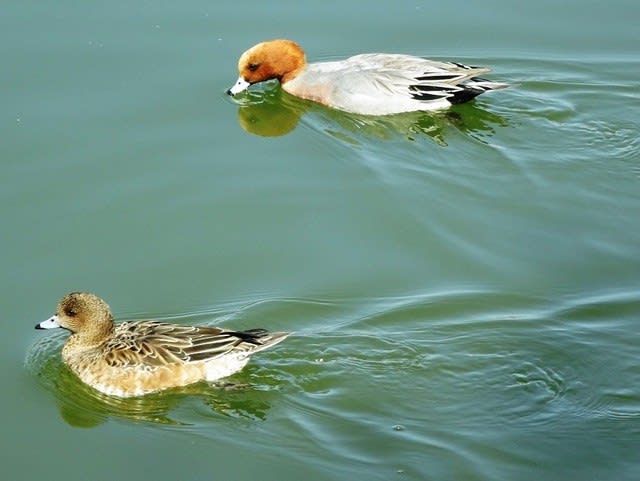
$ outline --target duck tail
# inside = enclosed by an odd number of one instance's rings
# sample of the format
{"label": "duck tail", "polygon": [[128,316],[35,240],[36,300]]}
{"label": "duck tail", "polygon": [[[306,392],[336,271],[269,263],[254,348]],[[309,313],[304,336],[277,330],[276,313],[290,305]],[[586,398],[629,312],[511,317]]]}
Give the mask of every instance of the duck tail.
{"label": "duck tail", "polygon": [[447,99],[452,104],[458,104],[466,102],[485,92],[509,87],[509,84],[505,83],[491,81],[478,77],[474,77],[459,85],[460,89],[452,93]]}
{"label": "duck tail", "polygon": [[478,89],[484,92],[485,91],[501,89],[508,88],[510,84],[499,82],[495,82],[484,79],[478,77],[474,77],[464,84],[465,86],[471,88]]}
{"label": "duck tail", "polygon": [[251,330],[239,331],[232,333],[246,342],[252,344],[256,347],[250,350],[253,353],[257,352],[272,346],[280,342],[290,335],[292,333],[284,332],[269,332],[264,329],[249,329]]}

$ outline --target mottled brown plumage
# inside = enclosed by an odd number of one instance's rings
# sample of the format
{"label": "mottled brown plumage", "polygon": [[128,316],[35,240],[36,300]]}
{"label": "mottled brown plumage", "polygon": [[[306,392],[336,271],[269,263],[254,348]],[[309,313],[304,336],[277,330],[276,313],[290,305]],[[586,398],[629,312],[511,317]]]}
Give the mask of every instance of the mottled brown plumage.
{"label": "mottled brown plumage", "polygon": [[215,327],[186,326],[155,321],[130,321],[114,324],[109,306],[100,298],[90,293],[74,292],[63,297],[56,310],[56,315],[35,327],[41,329],[61,327],[70,331],[71,335],[63,347],[62,354],[63,361],[86,383],[103,393],[124,397],[141,395],[173,387],[183,386],[203,380],[214,381],[238,371],[244,367],[252,354],[278,343],[287,337],[288,333],[269,333],[263,329],[233,331]]}

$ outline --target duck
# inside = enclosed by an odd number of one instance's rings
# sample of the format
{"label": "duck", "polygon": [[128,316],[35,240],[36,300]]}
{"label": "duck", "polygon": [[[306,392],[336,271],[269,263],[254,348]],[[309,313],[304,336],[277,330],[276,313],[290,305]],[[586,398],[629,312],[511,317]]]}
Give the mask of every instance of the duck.
{"label": "duck", "polygon": [[428,111],[444,109],[471,100],[482,93],[508,87],[507,83],[489,81],[478,76],[490,72],[489,68],[468,66],[461,63],[430,60],[415,56],[402,54],[372,53],[356,55],[343,60],[308,63],[303,49],[294,41],[285,39],[275,39],[258,43],[241,54],[238,63],[239,77],[234,85],[226,93],[234,97],[256,83],[276,79],[285,91],[294,96],[316,102],[328,107],[356,114],[367,115],[389,115],[417,111]]}
{"label": "duck", "polygon": [[213,382],[240,371],[248,362],[251,356],[284,340],[290,334],[285,332],[269,332],[264,329],[253,329],[237,331],[214,327],[180,325],[152,320],[115,322],[108,304],[95,294],[84,292],[71,292],[60,300],[53,316],[37,324],[36,329],[63,328],[70,332],[61,352],[63,362],[86,384],[104,394],[124,398],[144,395],[172,388],[181,387],[202,381]]}

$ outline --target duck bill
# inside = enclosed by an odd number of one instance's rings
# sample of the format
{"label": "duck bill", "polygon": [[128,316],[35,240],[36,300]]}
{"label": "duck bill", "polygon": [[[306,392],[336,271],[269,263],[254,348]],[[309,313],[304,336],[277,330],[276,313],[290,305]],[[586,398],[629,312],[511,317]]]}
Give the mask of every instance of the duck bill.
{"label": "duck bill", "polygon": [[55,315],[50,318],[37,324],[34,329],[52,329],[61,327],[58,321],[58,317]]}
{"label": "duck bill", "polygon": [[230,95],[234,96],[246,90],[251,84],[247,81],[241,76],[240,76],[236,82],[231,88],[227,90],[227,94]]}

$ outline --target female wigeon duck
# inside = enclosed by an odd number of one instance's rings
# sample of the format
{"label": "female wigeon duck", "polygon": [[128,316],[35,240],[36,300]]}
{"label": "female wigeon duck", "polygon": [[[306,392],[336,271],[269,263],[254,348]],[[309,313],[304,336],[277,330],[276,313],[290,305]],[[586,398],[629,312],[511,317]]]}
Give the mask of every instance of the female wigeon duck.
{"label": "female wigeon duck", "polygon": [[62,359],[82,381],[105,394],[123,397],[138,396],[174,387],[184,386],[200,381],[214,381],[239,371],[246,365],[251,355],[276,344],[287,337],[288,333],[281,332],[269,333],[263,329],[233,331],[215,327],[184,326],[155,321],[131,321],[114,324],[109,306],[96,295],[84,292],[73,292],[62,298],[58,305],[54,316],[36,325],[36,329],[64,328],[72,332],[62,350]]}
{"label": "female wigeon duck", "polygon": [[330,107],[357,114],[372,115],[384,115],[415,111],[424,111],[441,109],[470,100],[486,91],[504,88],[509,84],[488,81],[477,76],[491,71],[483,67],[470,67],[459,63],[434,61],[408,55],[375,53],[358,55],[339,61],[307,63],[304,52],[298,44],[290,40],[278,39],[259,43],[243,53],[238,61],[239,79],[226,93],[235,95],[245,90],[252,84],[277,78],[285,91],[295,96],[315,101]]}

